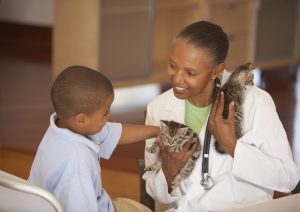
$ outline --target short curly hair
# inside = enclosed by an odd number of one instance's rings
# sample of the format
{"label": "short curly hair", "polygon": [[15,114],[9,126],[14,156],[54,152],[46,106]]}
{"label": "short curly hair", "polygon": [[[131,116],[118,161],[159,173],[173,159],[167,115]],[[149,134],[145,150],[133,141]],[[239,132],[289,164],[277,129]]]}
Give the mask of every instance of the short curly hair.
{"label": "short curly hair", "polygon": [[63,119],[67,119],[79,113],[83,113],[89,115],[93,113],[97,110],[101,108],[105,100],[113,95],[114,95],[113,87],[111,83],[104,75],[99,72],[89,68],[82,66],[70,66],[62,71],[58,76],[54,82],[51,89],[51,99],[55,110],[59,117]]}

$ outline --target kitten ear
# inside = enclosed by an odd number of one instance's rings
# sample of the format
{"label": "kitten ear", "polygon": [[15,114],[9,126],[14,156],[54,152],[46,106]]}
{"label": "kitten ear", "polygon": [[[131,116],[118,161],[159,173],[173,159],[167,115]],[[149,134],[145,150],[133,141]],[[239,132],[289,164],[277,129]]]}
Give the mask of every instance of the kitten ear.
{"label": "kitten ear", "polygon": [[168,127],[167,126],[167,121],[163,120],[160,120],[161,128],[162,131],[166,131]]}
{"label": "kitten ear", "polygon": [[251,63],[252,62],[249,62],[244,65],[249,69],[250,69]]}
{"label": "kitten ear", "polygon": [[178,130],[179,134],[185,135],[185,133],[186,135],[189,128],[187,127],[183,127],[179,129]]}
{"label": "kitten ear", "polygon": [[248,69],[251,70],[255,69],[254,65],[250,62],[248,62],[247,65]]}

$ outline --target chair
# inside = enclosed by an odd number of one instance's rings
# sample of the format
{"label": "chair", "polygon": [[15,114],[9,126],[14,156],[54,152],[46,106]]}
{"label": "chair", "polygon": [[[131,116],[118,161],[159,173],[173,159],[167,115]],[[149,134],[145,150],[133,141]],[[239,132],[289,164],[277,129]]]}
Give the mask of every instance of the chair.
{"label": "chair", "polygon": [[27,181],[23,179],[8,173],[0,170],[0,211],[32,211],[55,212],[62,212],[64,211],[62,206],[55,198],[52,194],[45,190],[34,185]]}
{"label": "chair", "polygon": [[154,211],[155,207],[155,202],[149,194],[147,194],[145,187],[145,181],[142,177],[144,173],[145,165],[144,160],[140,159],[139,161],[138,159],[138,165],[140,181],[140,203],[141,203],[146,206],[153,211]]}

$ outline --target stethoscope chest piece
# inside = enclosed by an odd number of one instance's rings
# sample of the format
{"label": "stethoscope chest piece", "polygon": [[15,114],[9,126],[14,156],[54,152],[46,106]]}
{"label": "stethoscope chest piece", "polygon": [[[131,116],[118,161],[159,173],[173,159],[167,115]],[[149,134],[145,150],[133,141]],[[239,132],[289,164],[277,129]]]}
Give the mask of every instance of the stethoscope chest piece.
{"label": "stethoscope chest piece", "polygon": [[212,178],[207,174],[209,173],[204,173],[206,174],[203,174],[200,184],[202,185],[205,190],[208,190],[213,187],[214,184]]}

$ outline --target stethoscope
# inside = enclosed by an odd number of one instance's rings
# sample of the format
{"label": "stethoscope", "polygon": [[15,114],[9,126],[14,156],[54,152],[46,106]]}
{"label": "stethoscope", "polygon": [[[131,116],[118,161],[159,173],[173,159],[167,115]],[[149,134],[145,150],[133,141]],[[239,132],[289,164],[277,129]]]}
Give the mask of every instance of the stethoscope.
{"label": "stethoscope", "polygon": [[[206,191],[213,187],[214,183],[212,178],[209,174],[209,154],[211,138],[211,134],[209,131],[208,126],[206,126],[205,134],[203,151],[202,160],[202,178],[200,182],[200,183]],[[221,89],[221,86],[220,81],[217,77],[216,82],[216,83],[214,91],[214,97],[213,101],[215,101]]]}

